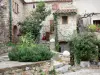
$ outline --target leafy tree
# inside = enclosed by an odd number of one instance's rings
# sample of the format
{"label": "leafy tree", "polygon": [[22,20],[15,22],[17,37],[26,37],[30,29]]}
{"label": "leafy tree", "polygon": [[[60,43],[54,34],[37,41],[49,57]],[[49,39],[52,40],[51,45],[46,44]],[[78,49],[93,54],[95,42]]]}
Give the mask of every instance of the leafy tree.
{"label": "leafy tree", "polygon": [[35,41],[38,37],[39,36],[42,25],[41,26],[42,23],[45,19],[50,13],[50,10],[46,10],[45,5],[45,3],[43,2],[41,2],[37,4],[36,10],[31,12],[31,15],[26,18],[22,24],[21,22],[21,29],[22,33],[26,34],[27,33],[31,33],[32,37],[32,39],[33,37]]}

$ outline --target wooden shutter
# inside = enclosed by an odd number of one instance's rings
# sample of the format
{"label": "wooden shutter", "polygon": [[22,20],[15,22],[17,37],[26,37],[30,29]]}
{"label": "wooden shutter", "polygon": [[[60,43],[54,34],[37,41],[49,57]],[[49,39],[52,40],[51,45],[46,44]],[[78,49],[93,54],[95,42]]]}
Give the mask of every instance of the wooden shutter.
{"label": "wooden shutter", "polygon": [[49,41],[50,36],[50,32],[46,32],[46,41]]}
{"label": "wooden shutter", "polygon": [[50,20],[50,32],[51,34],[54,30],[54,20]]}

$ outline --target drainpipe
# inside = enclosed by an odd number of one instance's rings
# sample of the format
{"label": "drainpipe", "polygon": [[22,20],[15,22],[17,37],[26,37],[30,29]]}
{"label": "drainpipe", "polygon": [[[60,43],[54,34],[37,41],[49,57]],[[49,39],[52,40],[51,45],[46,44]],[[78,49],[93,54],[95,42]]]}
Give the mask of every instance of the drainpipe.
{"label": "drainpipe", "polygon": [[57,14],[54,14],[54,20],[55,32],[55,49],[58,51],[59,46],[58,41],[58,27],[57,23],[58,25],[57,20]]}
{"label": "drainpipe", "polygon": [[9,0],[9,30],[10,42],[12,42],[12,0]]}

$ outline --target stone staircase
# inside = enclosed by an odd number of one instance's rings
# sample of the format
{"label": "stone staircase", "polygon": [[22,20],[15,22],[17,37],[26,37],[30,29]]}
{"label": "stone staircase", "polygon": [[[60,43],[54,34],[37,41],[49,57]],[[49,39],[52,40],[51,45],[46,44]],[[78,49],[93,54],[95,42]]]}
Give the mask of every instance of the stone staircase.
{"label": "stone staircase", "polygon": [[9,61],[8,54],[9,53],[5,53],[5,54],[0,55],[0,62]]}
{"label": "stone staircase", "polygon": [[71,65],[69,65],[69,61],[70,61],[69,57],[65,57],[61,54],[59,54],[55,55],[52,59],[52,63],[54,68],[57,73],[57,75],[61,75],[67,73],[71,67]]}
{"label": "stone staircase", "polygon": [[54,65],[55,69],[57,73],[57,74],[61,75],[67,73],[68,72],[70,67],[72,67],[70,65],[62,64],[56,64],[58,65]]}

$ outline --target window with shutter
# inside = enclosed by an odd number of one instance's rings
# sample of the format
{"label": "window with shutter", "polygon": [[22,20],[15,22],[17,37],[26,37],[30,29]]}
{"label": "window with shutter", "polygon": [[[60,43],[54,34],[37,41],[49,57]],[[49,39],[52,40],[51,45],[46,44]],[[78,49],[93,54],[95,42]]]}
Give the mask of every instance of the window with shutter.
{"label": "window with shutter", "polygon": [[54,32],[54,20],[50,20],[50,33]]}
{"label": "window with shutter", "polygon": [[13,12],[17,14],[19,13],[19,5],[15,2],[13,0]]}
{"label": "window with shutter", "polygon": [[46,41],[49,41],[50,36],[50,32],[46,32]]}
{"label": "window with shutter", "polygon": [[100,25],[100,20],[93,20],[93,24]]}

